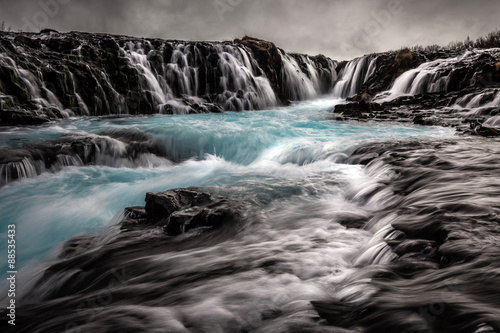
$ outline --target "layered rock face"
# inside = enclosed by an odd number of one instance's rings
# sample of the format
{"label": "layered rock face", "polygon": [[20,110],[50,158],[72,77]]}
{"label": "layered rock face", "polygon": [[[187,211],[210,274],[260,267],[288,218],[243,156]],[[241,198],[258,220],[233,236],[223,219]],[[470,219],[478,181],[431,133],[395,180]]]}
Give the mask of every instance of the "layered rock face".
{"label": "layered rock face", "polygon": [[95,116],[113,114],[177,114],[251,110],[256,110],[286,104],[290,101],[312,98],[330,91],[336,78],[336,62],[323,56],[312,57],[304,55],[288,54],[271,43],[247,37],[233,42],[204,42],[170,41],[155,39],[141,39],[119,36],[71,32],[63,34],[51,31],[37,34],[0,33],[0,125],[39,124],[49,120],[71,116]]}

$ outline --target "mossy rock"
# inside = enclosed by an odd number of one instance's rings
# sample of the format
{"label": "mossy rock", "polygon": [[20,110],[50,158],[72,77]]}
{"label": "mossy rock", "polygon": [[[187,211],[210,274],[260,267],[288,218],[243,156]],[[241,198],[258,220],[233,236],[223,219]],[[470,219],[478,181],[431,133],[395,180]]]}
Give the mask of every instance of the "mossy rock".
{"label": "mossy rock", "polygon": [[395,60],[399,67],[400,66],[407,66],[412,62],[413,58],[413,53],[407,48],[399,50],[395,57]]}

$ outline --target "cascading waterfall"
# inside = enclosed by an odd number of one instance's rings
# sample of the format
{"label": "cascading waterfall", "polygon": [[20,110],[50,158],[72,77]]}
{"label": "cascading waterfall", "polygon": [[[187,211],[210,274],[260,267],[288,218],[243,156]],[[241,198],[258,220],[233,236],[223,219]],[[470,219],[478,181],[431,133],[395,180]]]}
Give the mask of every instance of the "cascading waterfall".
{"label": "cascading waterfall", "polygon": [[10,57],[4,53],[0,53],[0,67],[8,74],[10,82],[0,82],[0,89],[5,89],[0,93],[8,95],[6,89],[9,83],[22,91],[26,96],[29,102],[33,103],[37,110],[50,107],[59,109],[62,113],[65,111],[63,106],[59,99],[55,96],[53,92],[48,89],[43,81],[41,71],[31,71],[21,67]]}
{"label": "cascading waterfall", "polygon": [[[481,57],[488,56],[496,57],[500,51],[499,49],[489,49],[487,50],[475,50],[467,51],[462,55],[454,57],[425,62],[418,67],[407,71],[397,78],[389,91],[381,93],[374,98],[378,102],[383,102],[390,101],[401,96],[411,96],[426,93],[445,93],[449,91],[452,77],[465,77],[464,73],[467,73],[467,67],[472,67]],[[466,101],[471,107],[475,107],[479,106],[481,96],[474,96],[473,98]],[[464,100],[460,100],[457,104],[463,104]],[[464,86],[469,82],[463,82]]]}
{"label": "cascading waterfall", "polygon": [[367,55],[348,62],[344,68],[340,71],[338,80],[333,88],[332,95],[336,97],[343,98],[354,96],[358,93],[363,83],[364,83],[372,76],[376,69],[376,65],[377,55]]}
{"label": "cascading waterfall", "polygon": [[78,105],[84,113],[84,115],[90,115],[90,111],[88,107],[80,95],[77,91],[77,87],[76,82],[74,76],[74,74],[70,72],[70,75],[71,81],[73,85],[73,92],[78,104]]}
{"label": "cascading waterfall", "polygon": [[500,106],[500,89],[486,89],[479,93],[473,93],[467,94],[457,99],[455,103],[455,107],[463,108],[467,109],[484,108],[491,108]]}
{"label": "cascading waterfall", "polygon": [[[171,45],[173,52],[169,62],[160,61],[155,66],[150,59],[160,56],[163,52],[164,44],[157,51],[149,42],[144,46],[140,43],[129,42],[122,50],[123,55],[127,57],[140,74],[141,82],[141,89],[152,96],[158,112],[165,113],[166,107],[173,109],[173,113],[189,113],[189,106],[182,102],[183,98],[195,103],[200,101],[199,96],[207,96],[215,91],[211,99],[226,110],[240,111],[245,110],[261,109],[278,104],[275,95],[267,79],[263,77],[258,66],[250,60],[251,55],[241,47],[226,45],[213,45],[209,57],[215,54],[219,57],[215,68],[210,66],[209,59],[204,59],[201,52],[196,44],[183,44]],[[220,74],[219,81],[208,81],[203,90],[200,86],[200,66],[204,66],[203,70],[205,75],[209,78]]]}
{"label": "cascading waterfall", "polygon": [[498,115],[494,116],[493,116],[486,120],[483,124],[483,126],[487,127],[500,128],[500,116]]}
{"label": "cascading waterfall", "polygon": [[312,81],[307,75],[308,74],[302,72],[296,60],[287,54],[281,53],[283,63],[282,76],[283,85],[285,92],[292,100],[296,100],[311,99],[317,96],[317,92]]}
{"label": "cascading waterfall", "polygon": [[220,87],[223,92],[216,97],[218,104],[223,105],[226,110],[245,110],[262,109],[269,106],[273,106],[277,104],[277,100],[268,80],[261,76],[254,75],[258,64],[252,64],[249,53],[241,47],[218,46],[218,51],[220,55],[218,65],[222,75],[220,79]]}
{"label": "cascading waterfall", "polygon": [[50,119],[73,116],[95,116],[113,114],[150,114],[154,113],[177,114],[251,110],[260,110],[279,105],[281,101],[288,99],[298,101],[313,98],[328,92],[336,78],[336,62],[323,56],[317,57],[280,52],[283,69],[280,83],[271,83],[248,47],[240,44],[225,42],[192,42],[149,40],[135,40],[127,38],[75,33],[41,36],[34,34],[23,36],[12,35],[0,44],[0,85],[1,107],[6,110],[10,108],[32,112]]}
{"label": "cascading waterfall", "polygon": [[444,71],[460,59],[458,58],[452,58],[443,60],[441,59],[424,63],[417,68],[406,72],[397,79],[390,90],[391,96],[410,95],[414,95],[422,93],[429,93],[446,92],[449,84],[449,74]]}
{"label": "cascading waterfall", "polygon": [[[122,49],[124,56],[128,58],[139,74],[142,81],[140,87],[144,93],[150,93],[157,104],[166,104],[167,100],[174,98],[167,84],[165,83],[161,84],[160,82],[161,78],[154,72],[148,59],[148,55],[145,54],[145,50],[140,42],[136,44],[130,41],[127,45],[127,51]],[[149,42],[148,45],[151,49],[151,45]]]}
{"label": "cascading waterfall", "polygon": [[336,69],[336,63],[330,59],[327,59],[328,63],[326,68],[321,68],[313,63],[310,57],[298,54],[288,54],[281,50],[279,50],[282,60],[282,88],[284,93],[290,100],[297,101],[311,99],[328,92],[331,87],[325,86],[324,82],[335,82],[337,78]]}
{"label": "cascading waterfall", "polygon": [[148,136],[142,134],[138,137],[122,138],[114,138],[108,135],[113,135],[112,131],[101,135],[91,134],[84,136],[69,136],[60,138],[37,145],[31,145],[23,148],[15,147],[0,149],[0,187],[16,181],[35,177],[46,172],[57,172],[68,166],[78,166],[93,165],[113,167],[126,167],[130,168],[163,166],[172,164],[166,157],[163,149],[153,140]]}
{"label": "cascading waterfall", "polygon": [[32,178],[42,172],[36,171],[42,169],[41,164],[37,163],[30,158],[24,157],[20,161],[16,161],[4,163],[0,164],[0,186],[2,186],[17,180]]}

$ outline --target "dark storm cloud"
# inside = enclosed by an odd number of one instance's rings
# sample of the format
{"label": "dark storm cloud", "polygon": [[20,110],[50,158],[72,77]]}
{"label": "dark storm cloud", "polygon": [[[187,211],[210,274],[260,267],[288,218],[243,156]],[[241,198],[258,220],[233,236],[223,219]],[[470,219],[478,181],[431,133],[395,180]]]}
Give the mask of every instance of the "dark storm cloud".
{"label": "dark storm cloud", "polygon": [[471,1],[467,0],[355,0],[348,1],[336,0],[177,0],[114,0],[110,1],[86,0],[16,0],[10,1],[0,0],[0,20],[15,29],[33,30],[42,27],[49,27],[62,31],[76,30],[173,39],[212,40],[226,40],[240,37],[246,34],[270,40],[286,50],[314,54],[322,53],[336,59],[346,59],[368,53],[393,49],[409,45],[446,44],[451,41],[463,40],[468,36],[475,38],[497,29],[500,9],[500,0]]}

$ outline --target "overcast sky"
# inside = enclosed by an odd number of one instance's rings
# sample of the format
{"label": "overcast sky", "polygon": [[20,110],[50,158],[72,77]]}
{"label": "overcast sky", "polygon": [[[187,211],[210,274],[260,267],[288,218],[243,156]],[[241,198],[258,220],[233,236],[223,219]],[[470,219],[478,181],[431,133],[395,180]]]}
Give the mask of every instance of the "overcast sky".
{"label": "overcast sky", "polygon": [[5,21],[6,25],[16,31],[20,29],[27,31],[48,27],[61,31],[74,31],[104,32],[143,37],[158,37],[168,39],[211,40],[229,40],[248,35],[272,41],[284,50],[312,54],[324,54],[338,60],[350,59],[368,53],[389,50],[411,45],[447,44],[451,41],[463,40],[468,36],[476,38],[499,28],[500,14],[500,0],[276,0],[8,0],[0,0],[0,22]]}

